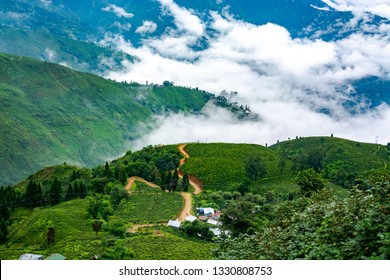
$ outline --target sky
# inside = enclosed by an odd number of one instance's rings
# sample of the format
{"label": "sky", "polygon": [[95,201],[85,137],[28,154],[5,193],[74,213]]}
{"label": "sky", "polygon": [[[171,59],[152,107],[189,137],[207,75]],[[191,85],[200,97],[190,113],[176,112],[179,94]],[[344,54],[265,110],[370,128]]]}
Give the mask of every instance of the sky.
{"label": "sky", "polygon": [[[255,25],[238,19],[230,12],[228,7],[221,12],[209,11],[206,17],[198,15],[193,11],[177,5],[173,0],[159,0],[162,13],[174,17],[175,28],[170,28],[159,36],[153,34],[158,24],[147,19],[135,30],[144,37],[141,46],[135,47],[118,34],[108,34],[101,44],[113,44],[116,48],[141,58],[134,63],[123,61],[124,71],[106,73],[107,77],[115,80],[162,84],[164,80],[172,81],[177,85],[195,87],[217,94],[224,90],[239,92],[234,101],[247,105],[260,117],[259,121],[239,121],[227,111],[208,104],[200,116],[177,114],[156,117],[155,129],[133,144],[137,149],[150,144],[161,144],[199,141],[204,142],[221,142],[270,144],[290,138],[322,135],[335,136],[359,141],[385,144],[390,141],[390,107],[384,103],[372,110],[365,100],[354,100],[352,81],[373,76],[390,80],[390,25],[386,19],[380,24],[373,24],[373,14],[390,19],[390,1],[336,0],[322,0],[324,6],[314,8],[353,12],[354,18],[339,29],[344,31],[353,30],[347,37],[333,41],[323,41],[317,37],[307,38],[292,38],[287,28],[275,24]],[[342,105],[351,100],[355,105],[353,114]],[[207,46],[201,44],[207,40]],[[118,6],[115,11],[121,11]]]}

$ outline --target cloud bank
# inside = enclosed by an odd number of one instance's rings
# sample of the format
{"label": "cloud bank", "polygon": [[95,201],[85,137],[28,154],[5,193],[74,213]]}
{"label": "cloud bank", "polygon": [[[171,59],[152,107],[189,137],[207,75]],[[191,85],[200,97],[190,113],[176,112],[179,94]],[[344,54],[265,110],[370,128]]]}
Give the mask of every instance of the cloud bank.
{"label": "cloud bank", "polygon": [[341,11],[349,11],[355,14],[362,14],[367,12],[376,15],[389,19],[390,19],[390,0],[368,0],[370,1],[364,0],[320,0],[332,8]]}
{"label": "cloud bank", "polygon": [[[119,49],[141,58],[134,63],[124,62],[125,71],[108,73],[107,77],[120,81],[131,81],[155,83],[161,84],[165,80],[173,81],[178,85],[197,87],[217,94],[224,90],[239,92],[234,101],[249,105],[252,111],[260,116],[261,122],[238,122],[229,112],[207,105],[201,116],[190,116],[175,114],[156,119],[156,129],[134,144],[138,147],[153,144],[198,141],[242,142],[264,144],[298,136],[321,135],[333,135],[362,141],[373,142],[377,139],[384,144],[390,141],[390,132],[386,127],[390,120],[390,108],[385,103],[372,110],[364,100],[355,98],[352,82],[369,76],[384,79],[390,79],[390,26],[386,21],[378,25],[365,25],[359,30],[338,41],[324,41],[320,39],[302,38],[292,38],[288,30],[275,24],[255,25],[237,19],[226,10],[222,14],[211,10],[207,17],[202,17],[191,10],[178,6],[173,0],[160,0],[162,13],[173,16],[176,28],[167,29],[165,33],[158,37],[146,37],[140,47],[136,48],[129,42],[119,35],[109,36],[102,43],[113,44]],[[353,8],[368,12],[381,1],[371,1],[372,6],[359,5],[358,1],[343,1],[322,1],[332,7],[345,10]],[[346,109],[345,103],[352,104]]]}

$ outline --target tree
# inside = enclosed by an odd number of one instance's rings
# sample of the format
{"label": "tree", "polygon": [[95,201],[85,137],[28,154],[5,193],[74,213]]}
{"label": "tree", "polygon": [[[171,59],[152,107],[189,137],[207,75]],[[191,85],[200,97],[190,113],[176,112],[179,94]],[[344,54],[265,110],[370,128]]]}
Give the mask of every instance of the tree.
{"label": "tree", "polygon": [[237,236],[242,233],[252,233],[264,225],[267,219],[260,217],[258,208],[256,204],[250,201],[244,197],[240,197],[240,198],[230,201],[227,208],[223,213],[221,217],[221,221],[226,228],[232,231],[233,236]]}
{"label": "tree", "polygon": [[66,200],[68,200],[66,201],[71,200],[75,198],[75,194],[72,184],[69,184],[68,187],[66,195]]}
{"label": "tree", "polygon": [[264,161],[259,157],[251,156],[245,162],[245,167],[247,175],[248,178],[252,181],[256,181],[260,179],[265,177],[267,173],[266,165]]}
{"label": "tree", "polygon": [[83,181],[80,181],[78,185],[79,185],[78,191],[79,193],[79,197],[82,199],[84,199],[87,195],[88,194],[87,187],[84,183]]}
{"label": "tree", "polygon": [[49,201],[52,206],[57,204],[60,202],[61,198],[61,194],[62,190],[61,189],[61,185],[57,178],[55,178],[50,189],[49,194]]}
{"label": "tree", "polygon": [[103,222],[100,220],[94,220],[92,223],[92,229],[96,232],[96,236],[97,236],[99,231],[101,230]]}
{"label": "tree", "polygon": [[128,199],[129,195],[128,191],[122,188],[116,187],[115,187],[111,190],[110,195],[110,200],[114,208],[119,205],[119,204],[123,199],[126,200]]}
{"label": "tree", "polygon": [[89,198],[89,201],[87,209],[88,215],[95,220],[100,219],[108,220],[109,216],[113,213],[111,206],[110,201],[104,197],[100,195],[97,195]]}
{"label": "tree", "polygon": [[160,186],[163,192],[164,191],[166,190],[166,183],[167,177],[166,172],[162,171],[164,172],[161,172],[161,181]]}
{"label": "tree", "polygon": [[105,170],[104,173],[105,177],[109,178],[113,176],[112,175],[109,164],[106,160],[105,166]]}
{"label": "tree", "polygon": [[166,188],[170,193],[172,190],[173,185],[172,174],[169,170],[167,173],[166,181],[166,185],[165,183]]}
{"label": "tree", "polygon": [[307,156],[307,164],[309,168],[313,168],[316,172],[320,172],[323,169],[324,165],[324,153],[322,149],[315,149],[311,151],[310,151]]}
{"label": "tree", "polygon": [[288,157],[287,153],[284,149],[280,154],[278,165],[279,171],[281,176],[282,175],[283,175],[287,165],[287,161]]}
{"label": "tree", "polygon": [[184,192],[188,192],[190,183],[189,181],[189,177],[187,173],[184,173],[181,184],[182,184],[182,187]]}
{"label": "tree", "polygon": [[172,181],[172,190],[173,192],[176,191],[176,190],[178,186],[178,182],[179,178],[178,171],[176,168],[173,174]]}
{"label": "tree", "polygon": [[249,187],[251,183],[251,181],[247,178],[245,178],[243,182],[239,185],[238,189],[237,189],[241,194],[243,196],[249,191]]}
{"label": "tree", "polygon": [[0,244],[2,244],[6,242],[8,233],[8,230],[6,222],[2,217],[0,220]]}
{"label": "tree", "polygon": [[36,183],[32,180],[31,179],[29,183],[27,186],[25,196],[25,202],[27,206],[31,209],[36,208],[34,207],[40,206],[42,205],[44,201],[43,198],[41,185],[38,183]]}
{"label": "tree", "polygon": [[165,87],[172,86],[175,84],[172,82],[167,80],[163,82],[163,86]]}
{"label": "tree", "polygon": [[317,173],[311,168],[306,170],[299,172],[296,178],[296,183],[300,186],[300,190],[305,196],[309,196],[314,192],[318,191],[324,187],[324,182],[320,174]]}
{"label": "tree", "polygon": [[49,246],[53,244],[55,240],[55,231],[54,227],[48,227],[47,235],[47,239],[48,243]]}

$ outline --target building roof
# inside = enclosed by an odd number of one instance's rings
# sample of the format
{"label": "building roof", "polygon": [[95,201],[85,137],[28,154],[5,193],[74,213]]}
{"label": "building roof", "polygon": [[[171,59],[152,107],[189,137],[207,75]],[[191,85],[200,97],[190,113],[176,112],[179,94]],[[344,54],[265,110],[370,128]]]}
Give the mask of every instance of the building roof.
{"label": "building roof", "polygon": [[221,223],[213,219],[208,219],[207,222],[209,224],[216,225],[220,225]]}
{"label": "building roof", "polygon": [[190,215],[186,217],[186,221],[188,221],[192,222],[198,219],[194,216]]}
{"label": "building roof", "polygon": [[169,226],[176,228],[180,228],[181,224],[181,222],[177,220],[173,221],[174,220],[169,220],[168,225]]}
{"label": "building roof", "polygon": [[60,254],[56,253],[54,254],[53,254],[46,258],[45,260],[65,260],[66,258],[66,257]]}
{"label": "building roof", "polygon": [[20,256],[19,259],[20,260],[43,260],[43,256],[42,255],[32,254],[24,254]]}
{"label": "building roof", "polygon": [[197,208],[197,210],[201,213],[205,214],[206,215],[210,214],[214,214],[214,209],[212,208]]}

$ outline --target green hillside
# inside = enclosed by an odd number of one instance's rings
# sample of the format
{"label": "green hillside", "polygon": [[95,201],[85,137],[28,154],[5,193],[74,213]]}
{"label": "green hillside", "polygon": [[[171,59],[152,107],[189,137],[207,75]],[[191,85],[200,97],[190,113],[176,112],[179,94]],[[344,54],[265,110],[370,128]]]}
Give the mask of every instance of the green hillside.
{"label": "green hillside", "polygon": [[[0,26],[0,52],[9,53],[30,57],[55,63],[64,64],[76,70],[99,74],[106,70],[120,70],[122,60],[133,61],[133,57],[127,54],[98,46],[94,44],[70,39],[44,32],[35,32],[27,30],[22,30],[4,26]],[[106,57],[110,62],[109,67],[100,62]],[[31,47],[26,48],[27,45]]]}
{"label": "green hillside", "polygon": [[344,187],[349,177],[353,180],[352,184],[361,177],[366,177],[370,172],[389,169],[390,152],[384,145],[371,144],[330,137],[309,137],[278,143],[268,148],[258,145],[213,143],[215,144],[188,144],[185,148],[190,157],[182,168],[183,171],[194,175],[202,181],[206,190],[235,191],[248,176],[245,164],[248,159],[259,158],[265,163],[266,171],[264,177],[250,182],[250,191],[257,193],[264,193],[271,190],[277,193],[288,193],[297,190],[298,186],[295,182],[295,177],[298,172],[305,169],[312,168],[317,164],[321,165],[318,171],[331,183]]}
{"label": "green hillside", "polygon": [[180,111],[195,113],[200,111],[210,97],[208,93],[177,87],[168,87],[132,85],[110,81],[93,75],[74,71],[65,67],[24,57],[5,54],[0,54],[0,132],[2,136],[0,140],[0,158],[3,165],[0,174],[0,185],[14,182],[23,178],[45,166],[66,162],[74,164],[91,166],[103,162],[108,158],[113,158],[129,148],[130,141],[146,133],[153,115],[172,111],[176,112]]}
{"label": "green hillside", "polygon": [[284,153],[290,160],[297,161],[301,160],[303,155],[316,154],[320,154],[323,159],[323,166],[337,162],[341,163],[347,170],[347,171],[359,173],[381,168],[385,169],[389,168],[388,164],[390,159],[390,151],[387,147],[378,144],[364,143],[333,137],[306,137],[302,138],[286,141],[271,146],[270,149],[278,153]]}
{"label": "green hillside", "polygon": [[260,158],[265,163],[267,172],[266,177],[272,178],[279,175],[277,166],[278,162],[278,155],[269,149],[260,145],[242,144],[210,143],[212,144],[188,144],[185,148],[190,157],[182,168],[183,171],[194,175],[202,181],[205,189],[228,191],[237,190],[237,188],[247,177],[245,167],[245,163],[248,159],[255,158]]}

